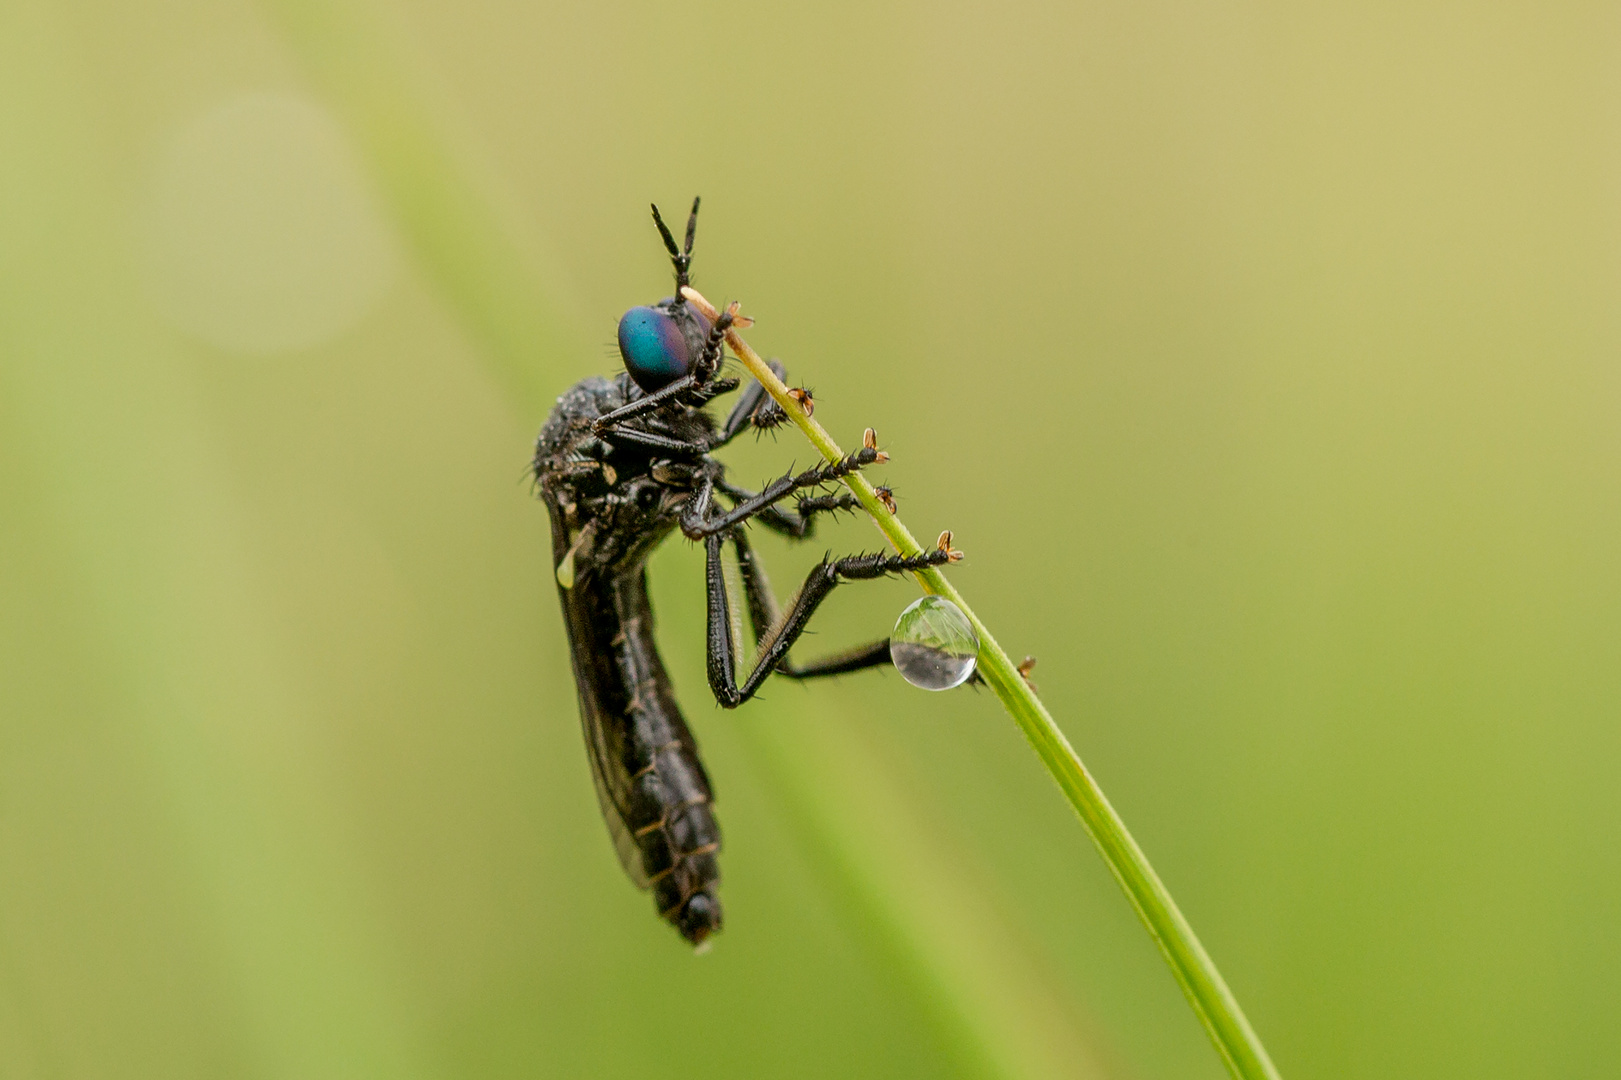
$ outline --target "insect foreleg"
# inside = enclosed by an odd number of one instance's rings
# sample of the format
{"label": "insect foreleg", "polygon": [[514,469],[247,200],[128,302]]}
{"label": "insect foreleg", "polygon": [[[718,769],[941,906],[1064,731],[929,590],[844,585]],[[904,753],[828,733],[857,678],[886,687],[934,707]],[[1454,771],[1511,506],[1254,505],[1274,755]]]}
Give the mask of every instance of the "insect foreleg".
{"label": "insect foreleg", "polygon": [[635,444],[686,456],[701,456],[707,453],[710,444],[707,439],[693,440],[683,440],[642,430],[627,425],[621,426],[617,425],[600,436],[610,442]]}
{"label": "insect foreleg", "polygon": [[592,433],[600,437],[613,435],[628,421],[660,407],[696,385],[695,377],[689,374],[681,377],[652,393],[647,394],[596,418],[592,423]]}
{"label": "insect foreleg", "polygon": [[702,405],[713,398],[737,388],[738,380],[729,378],[706,383],[695,375],[686,375],[650,394],[645,395],[597,418],[592,424],[593,434],[603,437],[610,437],[620,431],[628,421],[677,400],[684,404]]}

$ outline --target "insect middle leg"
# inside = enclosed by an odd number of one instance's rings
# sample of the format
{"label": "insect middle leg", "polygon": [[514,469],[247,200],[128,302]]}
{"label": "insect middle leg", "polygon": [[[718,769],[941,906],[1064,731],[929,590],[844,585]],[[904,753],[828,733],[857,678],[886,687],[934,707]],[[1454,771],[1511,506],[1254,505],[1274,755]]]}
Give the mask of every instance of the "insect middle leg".
{"label": "insect middle leg", "polygon": [[835,674],[879,665],[888,661],[888,642],[876,642],[799,669],[787,664],[787,653],[805,629],[818,606],[835,587],[845,582],[881,578],[893,573],[949,563],[952,554],[943,548],[912,555],[863,554],[822,562],[813,567],[786,612],[767,622],[775,606],[751,555],[744,559],[746,544],[737,546],[747,579],[751,570],[760,580],[758,589],[751,589],[748,598],[759,649],[755,667],[739,685],[735,668],[736,644],[732,639],[730,606],[721,563],[723,535],[717,532],[706,537],[706,577],[708,608],[707,670],[712,691],[721,705],[732,709],[750,698],[765,679],[778,670],[795,677]]}
{"label": "insect middle leg", "polygon": [[[789,509],[777,503],[759,508],[751,519],[790,539],[802,540],[813,534],[817,514],[841,511],[854,511],[860,508],[860,504],[853,494],[845,493],[799,498],[796,509]],[[723,478],[716,480],[716,487],[737,505],[758,499],[760,494],[729,484]]]}
{"label": "insect middle leg", "polygon": [[[716,475],[706,480],[682,515],[680,525],[682,532],[690,539],[696,540],[727,533],[734,527],[756,516],[765,516],[774,505],[798,490],[817,487],[847,475],[880,460],[880,455],[873,447],[863,447],[836,461],[827,462],[797,474],[786,474],[766,486],[761,492],[752,494],[733,488],[740,500],[730,511],[716,512],[713,497],[720,484]],[[801,501],[810,511],[846,508],[841,495]],[[775,527],[785,527],[788,521],[780,510],[771,524]]]}

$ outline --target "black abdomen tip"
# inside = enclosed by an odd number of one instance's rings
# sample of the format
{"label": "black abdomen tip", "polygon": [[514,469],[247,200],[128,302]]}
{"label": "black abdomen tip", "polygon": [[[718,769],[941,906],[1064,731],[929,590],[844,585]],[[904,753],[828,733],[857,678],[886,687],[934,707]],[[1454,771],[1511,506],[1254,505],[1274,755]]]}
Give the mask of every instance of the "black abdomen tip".
{"label": "black abdomen tip", "polygon": [[722,911],[718,899],[710,893],[700,892],[689,898],[675,921],[682,936],[696,946],[702,946],[709,935],[722,929]]}

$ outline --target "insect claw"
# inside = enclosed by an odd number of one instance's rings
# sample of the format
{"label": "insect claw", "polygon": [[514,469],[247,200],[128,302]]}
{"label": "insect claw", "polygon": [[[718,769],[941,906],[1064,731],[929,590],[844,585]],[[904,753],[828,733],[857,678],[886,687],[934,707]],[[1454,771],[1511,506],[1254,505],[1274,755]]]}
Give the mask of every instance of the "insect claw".
{"label": "insect claw", "polygon": [[937,550],[946,554],[948,562],[953,563],[962,561],[965,557],[963,552],[952,547],[953,535],[950,529],[942,531],[937,541]]}
{"label": "insect claw", "polygon": [[884,507],[892,514],[896,513],[897,509],[892,490],[887,486],[879,486],[874,489],[875,496]]}
{"label": "insect claw", "polygon": [[1032,691],[1036,691],[1036,685],[1031,677],[1031,673],[1037,662],[1035,656],[1027,656],[1016,667],[1017,671]]}
{"label": "insect claw", "polygon": [[788,390],[788,396],[800,406],[807,418],[811,417],[814,413],[814,404],[812,392],[806,388],[795,387]]}
{"label": "insect claw", "polygon": [[877,450],[877,439],[875,429],[868,427],[863,431],[863,446],[868,449]]}
{"label": "insect claw", "polygon": [[740,310],[740,301],[734,300],[727,305],[726,314],[730,317],[733,326],[740,328],[752,327],[755,323],[753,318],[741,315]]}

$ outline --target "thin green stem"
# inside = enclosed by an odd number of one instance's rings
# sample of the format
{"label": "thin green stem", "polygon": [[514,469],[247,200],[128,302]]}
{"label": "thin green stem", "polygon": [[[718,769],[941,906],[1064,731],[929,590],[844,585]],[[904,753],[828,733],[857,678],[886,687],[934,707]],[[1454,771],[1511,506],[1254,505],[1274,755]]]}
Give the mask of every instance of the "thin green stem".
{"label": "thin green stem", "polygon": [[[928,568],[916,573],[925,591],[948,598],[964,611],[980,638],[979,671],[1010,714],[1065,795],[1158,947],[1232,1075],[1243,1080],[1278,1079],[1278,1072],[1219,971],[1125,825],[1027,681],[970,606],[937,568]],[[730,347],[816,448],[830,462],[845,454],[822,426],[789,393],[786,386],[734,327],[726,336]],[[871,484],[858,471],[842,479],[900,555],[919,554],[923,550],[905,525],[879,500]],[[687,297],[713,313],[713,307],[692,289]]]}

